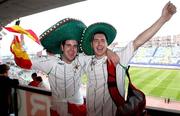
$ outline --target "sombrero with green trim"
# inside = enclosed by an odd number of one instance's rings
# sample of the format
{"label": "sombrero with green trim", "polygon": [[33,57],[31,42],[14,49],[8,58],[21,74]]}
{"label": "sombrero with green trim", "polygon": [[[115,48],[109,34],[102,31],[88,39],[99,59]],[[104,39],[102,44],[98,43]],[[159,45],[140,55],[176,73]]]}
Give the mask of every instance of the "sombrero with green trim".
{"label": "sombrero with green trim", "polygon": [[86,27],[86,26],[82,21],[70,18],[66,18],[58,22],[45,31],[44,33],[40,35],[40,41],[43,47],[48,51],[55,54],[62,54],[62,50],[60,48],[60,44],[62,41],[69,40],[75,40],[80,41],[80,40],[82,36],[83,31]]}
{"label": "sombrero with green trim", "polygon": [[93,37],[95,33],[100,32],[104,33],[106,36],[107,42],[109,46],[112,43],[116,36],[116,32],[117,33],[115,28],[111,25],[107,23],[101,22],[97,23],[95,23],[89,26],[87,26],[89,27],[85,29],[82,35],[80,46],[80,48],[84,53],[88,55],[92,55],[94,54],[93,49],[91,45],[92,37]]}

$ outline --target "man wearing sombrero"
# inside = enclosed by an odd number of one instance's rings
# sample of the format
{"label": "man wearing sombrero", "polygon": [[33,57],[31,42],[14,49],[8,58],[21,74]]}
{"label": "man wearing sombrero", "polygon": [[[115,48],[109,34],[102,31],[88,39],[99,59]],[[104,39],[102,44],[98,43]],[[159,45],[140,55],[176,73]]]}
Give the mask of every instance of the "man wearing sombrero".
{"label": "man wearing sombrero", "polygon": [[[80,87],[81,83],[80,78],[85,72],[85,68],[86,64],[90,59],[91,57],[86,56],[83,54],[77,54],[77,52],[81,52],[81,49],[80,49],[78,44],[80,41],[83,32],[86,27],[81,21],[73,19],[65,19],[57,23],[42,34],[40,40],[43,47],[49,52],[55,54],[59,54],[61,55],[60,59],[52,56],[47,59],[43,60],[45,61],[38,60],[38,63],[34,62],[32,62],[34,68],[41,70],[44,70],[50,77],[49,76],[49,81],[51,85],[52,95],[54,95],[52,100],[55,105],[55,109],[59,114],[60,112],[60,116],[66,116],[70,114],[73,116],[82,116],[86,115],[86,107],[85,109],[84,105],[79,105],[77,104],[82,104],[83,102],[82,96],[80,93]],[[116,63],[118,59],[117,60],[116,54],[109,50],[107,51],[108,58],[113,59],[114,59]],[[68,109],[67,106],[67,101],[68,103]]]}
{"label": "man wearing sombrero", "polygon": [[[115,38],[116,34],[116,30],[112,25],[105,23],[96,23],[91,25],[84,31],[82,39],[82,43],[80,44],[84,53],[88,55],[93,55],[91,61],[87,67],[87,74],[89,79],[87,89],[87,97],[86,101],[87,105],[87,112],[88,116],[114,116],[116,113],[116,106],[113,102],[111,98],[108,90],[107,79],[107,61],[106,63],[107,58],[105,54],[106,54],[107,46],[112,43],[112,42]],[[134,41],[130,42],[122,51],[118,52],[117,53],[120,59],[119,63],[125,66],[127,66],[128,63],[133,56],[136,50],[153,36],[173,15],[176,11],[176,8],[172,3],[168,2],[163,9],[161,17],[150,27],[138,36],[137,37]],[[118,78],[117,79],[118,89],[121,95],[125,97],[125,73],[121,66],[118,64],[116,67],[116,74]]]}
{"label": "man wearing sombrero", "polygon": [[[80,88],[81,84],[80,77],[82,76],[83,72],[82,68],[84,65],[84,63],[81,57],[77,56],[77,52],[79,51],[78,45],[78,41],[80,40],[82,33],[86,26],[84,23],[79,20],[68,18],[67,18],[58,22],[54,25],[48,29],[40,36],[40,40],[42,45],[47,51],[48,53],[55,54],[60,54],[61,56],[60,58],[52,55],[48,55],[50,56],[46,58],[40,58],[37,60],[32,60],[32,67],[33,69],[37,69],[45,72],[49,77],[49,81],[52,93],[52,110],[56,111],[60,116],[65,116],[74,115],[74,113],[81,116],[85,116],[86,114],[86,109],[84,104],[83,103],[83,97],[80,92]],[[76,112],[73,111],[75,110]]]}
{"label": "man wearing sombrero", "polygon": [[[86,114],[86,106],[83,102],[83,97],[81,94],[80,90],[81,82],[80,78],[84,74],[85,68],[85,66],[88,61],[90,57],[85,56],[82,54],[76,54],[80,51],[78,43],[80,40],[82,36],[83,31],[86,27],[84,23],[78,20],[74,19],[67,18],[58,22],[54,25],[45,31],[40,37],[40,41],[42,45],[46,50],[48,54],[48,57],[46,57],[35,59],[31,59],[32,63],[31,69],[41,70],[50,76],[48,77],[52,93],[52,106],[51,111],[56,111],[57,115],[64,116],[85,116]],[[113,53],[109,55],[113,57],[114,52],[109,52],[107,53]],[[55,56],[55,54],[60,54],[60,58]],[[54,113],[51,115],[56,116],[55,112],[51,112]],[[19,67],[23,68],[23,65]]]}
{"label": "man wearing sombrero", "polygon": [[[79,20],[74,19],[70,18],[66,18],[62,20],[61,20],[45,31],[40,37],[40,41],[42,45],[49,55],[46,57],[40,57],[36,59],[31,59],[30,69],[33,69],[40,70],[47,74],[49,78],[49,83],[51,88],[52,96],[51,102],[52,102],[51,112],[51,116],[72,116],[76,115],[81,116],[85,116],[86,114],[86,107],[83,103],[83,97],[81,94],[80,89],[81,83],[80,78],[82,75],[84,71],[82,67],[85,65],[82,57],[77,56],[77,52],[81,49],[78,48],[78,42],[80,39],[82,35],[83,31],[86,27],[84,23]],[[15,59],[16,64],[22,68],[24,68],[29,69],[22,63],[17,63]],[[60,54],[60,58],[55,55],[56,54]]]}

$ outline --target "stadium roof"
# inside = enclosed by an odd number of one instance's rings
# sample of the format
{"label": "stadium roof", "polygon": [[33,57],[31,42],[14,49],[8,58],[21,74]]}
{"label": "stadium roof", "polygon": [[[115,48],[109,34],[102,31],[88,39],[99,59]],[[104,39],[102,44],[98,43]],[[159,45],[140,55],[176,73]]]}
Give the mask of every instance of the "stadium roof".
{"label": "stadium roof", "polygon": [[71,4],[78,2],[84,1],[86,0],[0,0],[0,26],[5,26],[14,20],[19,18],[22,17],[27,16],[32,14],[37,13],[48,10],[59,7]]}

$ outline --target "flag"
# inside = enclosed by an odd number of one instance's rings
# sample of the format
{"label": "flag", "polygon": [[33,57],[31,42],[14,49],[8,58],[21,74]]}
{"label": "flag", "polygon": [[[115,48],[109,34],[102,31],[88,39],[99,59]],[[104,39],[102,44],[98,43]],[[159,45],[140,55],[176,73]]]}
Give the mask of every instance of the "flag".
{"label": "flag", "polygon": [[37,36],[33,31],[29,29],[27,30],[24,29],[18,25],[15,25],[11,27],[4,27],[5,29],[11,32],[23,34],[27,35],[27,36],[37,43],[40,44],[39,38]]}
{"label": "flag", "polygon": [[22,46],[25,51],[27,50],[27,46],[25,45],[24,36],[22,33],[20,36],[20,42]]}
{"label": "flag", "polygon": [[27,69],[31,69],[32,64],[28,54],[27,53],[23,48],[21,43],[18,37],[18,36],[15,35],[13,40],[10,46],[10,50],[14,56],[14,59],[16,63],[19,67]]}

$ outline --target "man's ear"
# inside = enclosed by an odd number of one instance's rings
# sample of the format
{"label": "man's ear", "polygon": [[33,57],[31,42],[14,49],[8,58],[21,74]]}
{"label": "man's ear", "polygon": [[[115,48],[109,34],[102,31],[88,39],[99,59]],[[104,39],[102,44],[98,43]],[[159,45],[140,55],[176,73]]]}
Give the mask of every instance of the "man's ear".
{"label": "man's ear", "polygon": [[93,49],[93,45],[91,41],[91,46]]}
{"label": "man's ear", "polygon": [[61,43],[60,47],[62,51],[64,51],[64,47]]}

